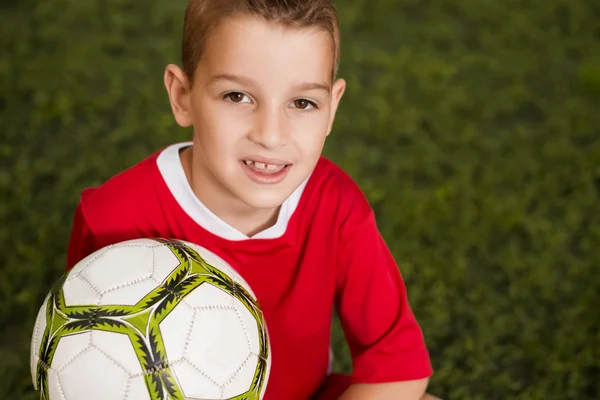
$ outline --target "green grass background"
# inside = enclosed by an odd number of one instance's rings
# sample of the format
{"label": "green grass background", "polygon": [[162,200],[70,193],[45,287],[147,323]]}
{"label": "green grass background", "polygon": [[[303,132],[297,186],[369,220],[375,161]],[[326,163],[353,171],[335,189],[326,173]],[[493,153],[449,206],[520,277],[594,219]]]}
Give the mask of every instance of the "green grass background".
{"label": "green grass background", "polygon": [[[600,399],[600,298],[600,2],[595,0],[339,0],[343,39],[341,73],[349,85],[325,153],[357,179],[377,212],[380,228],[397,260],[408,286],[410,300],[424,331],[436,372],[429,390],[448,399]],[[166,144],[189,139],[190,132],[175,125],[162,84],[162,71],[168,62],[178,62],[184,0],[1,0],[0,15],[0,398],[34,400],[28,368],[30,338],[34,318],[48,289],[62,272],[74,208],[82,188],[99,184]],[[334,327],[338,370],[348,371],[351,364],[337,323]]]}

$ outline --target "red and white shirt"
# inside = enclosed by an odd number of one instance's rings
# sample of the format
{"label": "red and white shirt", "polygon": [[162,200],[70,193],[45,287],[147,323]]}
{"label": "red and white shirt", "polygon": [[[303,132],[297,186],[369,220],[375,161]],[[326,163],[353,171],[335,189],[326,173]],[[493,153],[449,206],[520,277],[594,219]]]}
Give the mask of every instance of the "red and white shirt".
{"label": "red and white shirt", "polygon": [[265,316],[271,344],[272,364],[265,400],[308,399],[317,391],[329,372],[329,346],[333,306],[337,307],[353,359],[352,383],[376,383],[420,379],[431,376],[432,368],[421,330],[408,303],[404,284],[396,263],[378,231],[374,215],[365,196],[349,176],[327,159],[321,158],[312,174],[283,204],[275,225],[250,238],[230,226],[207,209],[195,196],[186,178],[178,152],[189,143],[171,145],[112,178],[99,187],[84,190],[75,213],[74,224],[68,251],[67,269],[91,253],[108,245],[131,239],[151,237],[174,238],[196,243],[220,256],[241,274],[254,291]]}

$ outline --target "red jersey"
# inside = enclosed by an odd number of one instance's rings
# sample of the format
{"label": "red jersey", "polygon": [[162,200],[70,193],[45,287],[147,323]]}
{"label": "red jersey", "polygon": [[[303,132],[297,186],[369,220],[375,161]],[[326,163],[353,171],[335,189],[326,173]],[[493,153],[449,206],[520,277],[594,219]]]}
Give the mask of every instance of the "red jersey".
{"label": "red jersey", "polygon": [[264,400],[307,399],[314,395],[328,374],[330,335],[333,308],[336,304],[353,359],[352,383],[377,383],[428,378],[432,373],[429,357],[420,328],[408,304],[406,290],[396,263],[378,231],[373,213],[365,196],[349,176],[327,159],[321,158],[307,182],[283,231],[278,237],[229,240],[206,229],[181,206],[157,165],[157,153],[96,188],[85,189],[75,213],[74,224],[68,251],[67,269],[71,267],[87,255],[105,246],[131,239],[152,237],[175,238],[195,243],[208,249],[221,257],[240,273],[256,294],[267,324],[271,344],[272,366]]}

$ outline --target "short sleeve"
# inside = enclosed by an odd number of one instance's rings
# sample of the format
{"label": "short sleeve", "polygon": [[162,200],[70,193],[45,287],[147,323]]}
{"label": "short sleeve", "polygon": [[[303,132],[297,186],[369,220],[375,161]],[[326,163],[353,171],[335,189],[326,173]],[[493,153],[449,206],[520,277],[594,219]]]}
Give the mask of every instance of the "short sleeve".
{"label": "short sleeve", "polygon": [[422,332],[408,303],[406,289],[397,264],[378,230],[373,212],[368,207],[368,211],[359,212],[349,216],[341,229],[336,301],[339,315],[353,359],[352,383],[379,383],[422,379],[433,375],[430,360]]}
{"label": "short sleeve", "polygon": [[70,269],[88,255],[99,249],[101,247],[87,221],[84,210],[84,195],[77,206],[74,216],[73,225],[67,251],[67,257],[66,270]]}

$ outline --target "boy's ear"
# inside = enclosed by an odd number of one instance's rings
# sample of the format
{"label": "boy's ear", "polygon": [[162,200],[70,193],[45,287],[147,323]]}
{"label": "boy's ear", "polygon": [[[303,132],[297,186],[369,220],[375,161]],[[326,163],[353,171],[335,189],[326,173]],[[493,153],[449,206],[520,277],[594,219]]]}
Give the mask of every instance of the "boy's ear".
{"label": "boy's ear", "polygon": [[345,91],[346,85],[346,81],[343,79],[337,79],[334,83],[332,87],[331,104],[331,111],[329,124],[327,133],[327,137],[331,132],[332,126],[334,121],[338,106],[343,95]]}
{"label": "boy's ear", "polygon": [[166,68],[164,75],[164,83],[167,91],[173,114],[177,123],[182,127],[188,127],[192,125],[191,107],[191,103],[190,99],[191,95],[189,80],[186,74],[177,66],[173,64],[169,64]]}

